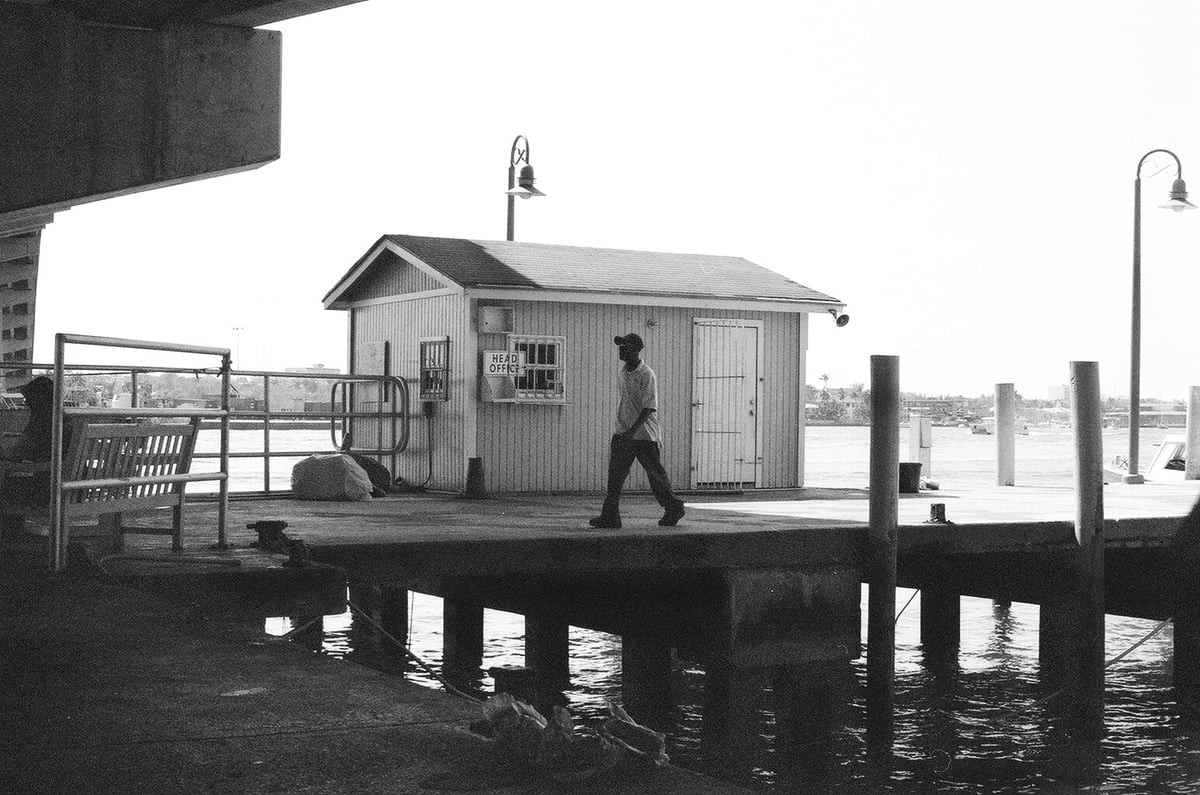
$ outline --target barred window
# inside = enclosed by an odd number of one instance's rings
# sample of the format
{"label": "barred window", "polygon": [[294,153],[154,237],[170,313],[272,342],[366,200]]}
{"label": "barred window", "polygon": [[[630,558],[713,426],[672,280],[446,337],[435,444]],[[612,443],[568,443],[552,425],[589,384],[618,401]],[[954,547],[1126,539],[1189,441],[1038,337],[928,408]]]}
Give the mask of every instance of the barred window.
{"label": "barred window", "polygon": [[449,397],[449,354],[450,342],[449,337],[430,337],[420,339],[420,401],[447,401]]}
{"label": "barred window", "polygon": [[516,402],[563,402],[565,398],[562,363],[566,337],[515,335],[510,335],[510,350],[524,355],[524,371],[514,378]]}

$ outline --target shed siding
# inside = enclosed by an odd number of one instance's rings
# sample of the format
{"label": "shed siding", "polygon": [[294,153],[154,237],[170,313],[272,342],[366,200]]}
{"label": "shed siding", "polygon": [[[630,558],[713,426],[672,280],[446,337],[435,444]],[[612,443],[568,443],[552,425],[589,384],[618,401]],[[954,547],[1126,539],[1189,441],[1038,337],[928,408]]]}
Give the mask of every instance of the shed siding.
{"label": "shed siding", "polygon": [[[353,308],[355,348],[351,362],[355,372],[363,372],[362,344],[383,341],[389,342],[389,372],[408,383],[411,396],[410,417],[410,443],[405,451],[386,463],[395,476],[402,477],[411,484],[437,489],[461,490],[465,484],[466,461],[464,444],[467,413],[473,405],[467,376],[477,365],[472,347],[467,299],[461,295],[447,295],[411,301]],[[448,402],[435,402],[433,418],[425,417],[419,399],[419,342],[422,337],[448,336],[450,340],[450,385]],[[370,421],[359,421],[354,434],[364,433],[366,439],[374,439],[375,425]],[[431,440],[433,452],[432,475],[429,454]]]}
{"label": "shed siding", "polygon": [[[600,491],[605,485],[609,441],[616,409],[616,371],[620,365],[611,337],[634,330],[646,343],[645,359],[658,375],[664,464],[676,488],[689,486],[691,465],[692,323],[695,317],[761,320],[764,325],[760,415],[767,424],[763,436],[761,484],[765,487],[796,486],[799,403],[800,315],[784,313],[526,301],[502,304],[514,307],[513,333],[564,336],[566,405],[480,403],[476,453],[482,458],[489,488],[498,491]],[[479,349],[504,349],[508,343],[503,334],[479,334]],[[637,491],[649,488],[640,467],[635,466],[626,487]]]}
{"label": "shed siding", "polygon": [[353,301],[377,298],[383,298],[438,289],[447,286],[426,273],[414,267],[389,251],[384,251],[372,265],[366,278],[361,279],[354,289],[352,294],[347,294],[344,300]]}

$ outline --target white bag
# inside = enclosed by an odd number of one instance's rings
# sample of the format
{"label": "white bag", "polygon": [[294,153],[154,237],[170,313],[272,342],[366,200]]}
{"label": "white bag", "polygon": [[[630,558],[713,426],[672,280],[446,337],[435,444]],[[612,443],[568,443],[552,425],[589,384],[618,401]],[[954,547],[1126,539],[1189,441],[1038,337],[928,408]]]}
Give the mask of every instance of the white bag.
{"label": "white bag", "polygon": [[303,500],[342,501],[366,501],[372,499],[372,484],[365,470],[348,455],[337,453],[310,456],[294,465],[291,480],[293,497]]}

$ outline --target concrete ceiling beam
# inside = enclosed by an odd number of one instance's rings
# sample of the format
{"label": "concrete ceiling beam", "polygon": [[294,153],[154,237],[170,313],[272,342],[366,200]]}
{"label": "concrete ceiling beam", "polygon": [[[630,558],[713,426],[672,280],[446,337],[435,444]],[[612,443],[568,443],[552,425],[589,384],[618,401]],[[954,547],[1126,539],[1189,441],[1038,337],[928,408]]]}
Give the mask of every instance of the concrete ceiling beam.
{"label": "concrete ceiling beam", "polygon": [[205,24],[170,24],[156,30],[85,23],[52,7],[28,6],[15,13],[8,8],[0,7],[0,74],[6,75],[6,111],[0,119],[0,220],[59,210],[70,205],[260,167],[280,156],[281,86],[281,33]]}

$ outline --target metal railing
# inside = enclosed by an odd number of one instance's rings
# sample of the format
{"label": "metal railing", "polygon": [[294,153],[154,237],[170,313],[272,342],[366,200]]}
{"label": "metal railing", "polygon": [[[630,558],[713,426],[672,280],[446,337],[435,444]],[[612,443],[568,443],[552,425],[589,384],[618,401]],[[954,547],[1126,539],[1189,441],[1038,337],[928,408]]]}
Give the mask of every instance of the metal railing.
{"label": "metal railing", "polygon": [[[63,458],[64,422],[70,416],[125,418],[177,416],[217,418],[221,424],[219,472],[178,475],[158,475],[137,477],[137,482],[170,484],[199,481],[217,481],[219,485],[218,508],[218,548],[227,549],[226,524],[228,506],[230,357],[230,350],[226,349],[117,338],[58,333],[55,337],[54,383],[55,395],[52,429],[51,466],[51,517],[48,548],[50,569],[56,573],[67,566],[67,540],[64,519],[64,501],[67,493],[95,487],[96,483],[87,481],[63,481]],[[220,372],[222,381],[221,406],[216,409],[161,409],[85,407],[65,405],[66,348],[68,344],[218,356],[221,360]]]}
{"label": "metal railing", "polygon": [[[367,376],[327,373],[229,370],[230,394],[227,416],[232,430],[262,430],[261,450],[233,451],[226,444],[220,452],[195,451],[192,458],[232,460],[262,459],[262,490],[239,488],[231,482],[231,492],[240,494],[283,493],[271,487],[272,461],[282,458],[299,458],[331,452],[329,448],[279,449],[272,443],[272,435],[294,430],[296,424],[308,421],[327,422],[332,449],[341,449],[348,436],[354,443],[351,452],[383,458],[391,471],[395,470],[398,456],[407,448],[410,438],[410,392],[408,382],[394,376]],[[220,429],[223,418],[220,408],[144,408],[139,403],[143,378],[158,374],[224,377],[221,368],[133,365],[71,364],[63,366],[68,374],[89,376],[120,376],[129,378],[131,404],[128,408],[70,407],[70,414],[100,416],[206,417],[201,430]],[[272,382],[276,380],[302,381],[309,380],[329,383],[329,410],[303,411],[272,409]],[[232,379],[261,379],[262,409],[236,409]],[[0,370],[55,373],[57,365],[32,362],[0,362]],[[372,444],[360,443],[370,437]],[[356,424],[371,427],[355,428]]]}

